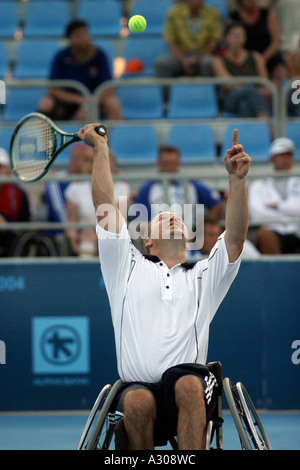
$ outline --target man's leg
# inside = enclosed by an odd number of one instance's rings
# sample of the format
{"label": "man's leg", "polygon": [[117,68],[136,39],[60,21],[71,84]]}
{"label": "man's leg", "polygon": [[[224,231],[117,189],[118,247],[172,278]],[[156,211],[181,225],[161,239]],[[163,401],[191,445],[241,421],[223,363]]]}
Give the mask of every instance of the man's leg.
{"label": "man's leg", "polygon": [[175,399],[178,410],[177,436],[179,449],[184,450],[200,450],[205,449],[206,439],[206,408],[204,396],[204,389],[201,380],[197,377],[193,375],[185,375],[178,379],[175,385]]}
{"label": "man's leg", "polygon": [[153,435],[154,423],[156,419],[156,404],[154,396],[149,390],[142,388],[139,389],[131,390],[125,396],[123,404],[124,404],[124,424],[129,441],[130,449],[135,450],[150,450],[154,448]]}
{"label": "man's leg", "polygon": [[259,251],[263,254],[281,254],[282,250],[281,249],[281,245],[280,240],[276,233],[268,229],[262,228],[255,234],[253,238],[253,242]]}

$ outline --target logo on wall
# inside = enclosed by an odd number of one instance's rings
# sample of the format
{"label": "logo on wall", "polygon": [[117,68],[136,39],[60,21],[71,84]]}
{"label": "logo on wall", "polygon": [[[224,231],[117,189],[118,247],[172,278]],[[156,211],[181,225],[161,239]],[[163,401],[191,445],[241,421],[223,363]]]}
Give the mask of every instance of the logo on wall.
{"label": "logo on wall", "polygon": [[34,317],[32,320],[32,367],[33,373],[40,374],[85,374],[89,373],[89,360],[90,356],[89,333],[89,317],[54,317]]}

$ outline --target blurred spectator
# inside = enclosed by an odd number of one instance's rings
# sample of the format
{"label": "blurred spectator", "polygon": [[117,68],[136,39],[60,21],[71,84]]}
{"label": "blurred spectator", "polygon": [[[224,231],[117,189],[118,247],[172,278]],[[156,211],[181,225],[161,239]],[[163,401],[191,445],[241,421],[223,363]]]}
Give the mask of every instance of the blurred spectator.
{"label": "blurred spectator", "polygon": [[[212,249],[215,245],[219,237],[224,230],[222,226],[219,221],[212,219],[205,219],[204,224],[204,234],[203,232],[204,239],[202,247],[198,250],[193,250],[187,251],[187,258],[196,257],[197,259],[206,258],[208,257]],[[260,253],[250,241],[247,238],[244,243],[244,247],[242,253],[242,259],[254,259],[259,257]]]}
{"label": "blurred spectator", "polygon": [[274,0],[274,11],[277,17],[279,23],[280,35],[280,49],[284,55],[293,50],[297,48],[299,35],[300,26],[300,0]]}
{"label": "blurred spectator", "polygon": [[[69,41],[69,46],[58,52],[53,61],[49,78],[53,80],[57,79],[70,80],[74,80],[82,83],[92,92],[101,84],[112,79],[112,77],[107,56],[102,50],[94,45],[85,22],[81,20],[73,20],[67,27],[66,36]],[[83,121],[86,119],[86,108],[87,104],[84,97],[77,90],[64,88],[56,88],[54,87],[49,89],[48,95],[42,98],[39,104],[39,111],[54,119],[66,120],[71,118]],[[122,114],[119,101],[112,89],[107,89],[101,96],[99,104],[99,114],[107,119],[118,120],[122,119]]]}
{"label": "blurred spectator", "polygon": [[204,5],[204,0],[185,0],[182,4],[180,3],[169,9],[166,20],[164,36],[170,47],[170,55],[165,57],[161,57],[157,59],[154,66],[155,70],[155,76],[164,78],[167,77],[190,76],[203,75],[201,76],[211,75],[211,60],[216,50],[221,37],[222,29],[221,19],[218,11],[214,8],[208,7]]}
{"label": "blurred spectator", "polygon": [[[204,205],[208,217],[213,218],[218,218],[222,211],[223,205],[221,197],[218,191],[209,187],[198,181],[194,180],[190,181],[187,188],[188,200],[185,200],[185,190],[183,182],[179,180],[171,180],[167,184],[167,200],[165,200],[163,183],[159,181],[149,181],[141,186],[138,191],[135,201],[136,204],[143,204],[148,212],[148,220],[152,219],[156,214],[155,210],[159,210],[158,206],[151,206],[154,205],[169,204],[170,207],[176,204],[182,211],[182,216],[184,213],[184,204],[190,204],[194,207],[198,204]],[[157,164],[160,172],[165,173],[172,173],[176,174],[179,171],[181,163],[179,150],[175,147],[171,146],[161,146],[159,150],[159,156]],[[193,221],[185,221],[186,224]],[[171,210],[176,210],[173,206]]]}
{"label": "blurred spectator", "polygon": [[[64,181],[52,181],[47,183],[46,182],[45,193],[45,198],[47,206],[48,218],[48,222],[55,222],[66,223],[66,209],[65,192],[70,182]],[[90,150],[84,143],[76,143],[71,146],[70,151],[69,169],[58,172],[58,176],[68,176],[68,175],[85,173],[85,167],[90,161]],[[57,243],[62,243],[64,238],[62,236],[64,232],[60,230],[55,231],[51,231],[51,233],[56,239]]]}
{"label": "blurred spectator", "polygon": [[[30,221],[31,214],[30,213],[30,207],[27,195],[24,191],[15,184],[7,183],[0,183],[0,224],[3,224],[7,222],[26,222]],[[10,230],[0,230],[0,256],[9,256],[11,248],[12,248],[16,234]],[[0,176],[8,176],[10,173],[9,157],[4,149],[0,148]]]}
{"label": "blurred spectator", "polygon": [[[215,58],[213,64],[214,74],[218,77],[229,77],[254,76],[268,78],[268,76],[264,60],[261,54],[255,51],[249,51],[244,47],[246,40],[246,34],[245,29],[241,23],[232,23],[227,28],[225,35],[225,51],[223,56]],[[230,84],[219,87],[220,91],[221,110],[234,114],[240,117],[253,117],[266,118],[268,115],[268,109],[265,101],[270,99],[270,94],[266,87],[252,85]]]}
{"label": "blurred spectator", "polygon": [[[287,63],[288,71],[288,78],[291,80],[295,79],[299,79],[300,75],[300,34],[299,32],[298,44],[298,48],[288,54],[286,59]],[[288,96],[288,115],[294,117],[300,117],[300,103],[295,103],[292,97],[295,92],[295,88],[292,88]],[[299,97],[299,87],[298,85],[297,92],[297,97]]]}
{"label": "blurred spectator", "polygon": [[259,224],[263,225],[254,235],[253,242],[261,253],[266,254],[275,254],[294,253],[300,250],[300,178],[292,176],[289,173],[293,166],[295,149],[294,143],[289,139],[285,138],[278,138],[272,144],[270,148],[270,159],[275,171],[287,174],[279,177],[270,177],[257,180],[251,183],[248,190],[249,198],[249,213],[252,220]]}
{"label": "blurred spectator", "polygon": [[[91,187],[91,181],[81,181],[71,182],[65,191],[66,207],[66,218],[68,223],[74,223],[81,222],[92,226],[84,228],[78,230],[74,229],[67,229],[66,234],[71,251],[73,255],[88,256],[88,257],[97,255],[97,239],[95,230],[96,218],[94,205],[92,200]],[[123,181],[116,181],[114,185],[116,203],[118,204],[121,196],[127,197],[127,205],[122,203],[120,210],[125,218],[126,217],[129,203],[131,205],[131,194],[129,184]],[[80,174],[91,174],[93,162],[93,151],[91,147],[82,144],[83,149],[80,151],[84,153],[81,158],[85,160],[81,167]],[[110,163],[112,173],[117,173],[118,170],[114,154],[110,153]]]}
{"label": "blurred spectator", "polygon": [[286,76],[286,68],[284,59],[279,51],[280,37],[279,25],[276,15],[273,10],[266,8],[260,8],[258,0],[237,0],[238,10],[231,13],[229,17],[229,22],[241,22],[245,28],[247,36],[247,40],[245,46],[246,50],[256,51],[262,54],[265,60],[270,78],[276,85],[279,89]]}

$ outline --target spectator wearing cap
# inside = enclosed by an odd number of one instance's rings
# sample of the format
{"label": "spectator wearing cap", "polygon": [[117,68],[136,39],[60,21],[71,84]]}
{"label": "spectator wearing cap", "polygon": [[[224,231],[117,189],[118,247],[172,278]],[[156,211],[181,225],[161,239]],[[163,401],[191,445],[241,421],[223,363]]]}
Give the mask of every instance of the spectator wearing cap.
{"label": "spectator wearing cap", "polygon": [[[101,48],[94,46],[86,23],[80,19],[76,19],[69,23],[66,30],[66,37],[69,41],[69,45],[58,52],[55,57],[51,65],[50,80],[74,80],[79,82],[86,86],[89,91],[93,93],[97,87],[103,83],[112,79],[112,73],[109,66],[109,62],[106,54]],[[86,109],[88,105],[84,96],[74,89],[52,87],[46,96],[42,98],[38,107],[40,112],[45,114],[53,119],[58,119],[63,120],[74,119],[82,121],[86,120],[87,116]],[[112,88],[108,88],[101,94],[99,102],[99,115],[104,118],[114,120],[122,120],[122,113],[120,103]]]}
{"label": "spectator wearing cap", "polygon": [[[0,225],[6,224],[8,222],[25,222],[30,220],[30,207],[27,195],[21,188],[14,184],[6,182],[1,182],[1,178],[0,181]],[[0,230],[0,257],[9,256],[11,247],[12,247],[14,241],[15,235],[11,230]],[[10,174],[9,158],[7,152],[2,148],[0,148],[0,178]]]}
{"label": "spectator wearing cap", "polygon": [[271,163],[275,172],[274,177],[269,177],[257,180],[251,183],[248,188],[249,206],[249,212],[250,218],[261,226],[254,235],[253,242],[261,253],[266,254],[276,254],[297,253],[300,249],[300,178],[291,175],[291,170],[294,164],[295,146],[292,140],[285,138],[277,138],[271,145],[269,154]]}

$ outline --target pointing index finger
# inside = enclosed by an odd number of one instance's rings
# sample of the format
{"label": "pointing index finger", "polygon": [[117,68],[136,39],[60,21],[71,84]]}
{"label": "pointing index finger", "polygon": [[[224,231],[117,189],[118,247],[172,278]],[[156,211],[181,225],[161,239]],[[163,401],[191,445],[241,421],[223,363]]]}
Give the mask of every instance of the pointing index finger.
{"label": "pointing index finger", "polygon": [[232,147],[235,147],[233,146],[238,145],[238,130],[236,129],[234,129],[232,139]]}

